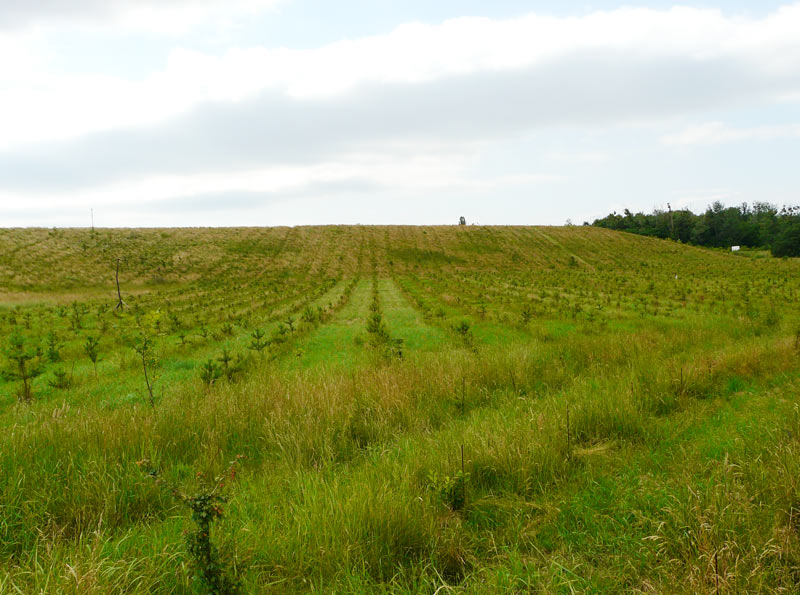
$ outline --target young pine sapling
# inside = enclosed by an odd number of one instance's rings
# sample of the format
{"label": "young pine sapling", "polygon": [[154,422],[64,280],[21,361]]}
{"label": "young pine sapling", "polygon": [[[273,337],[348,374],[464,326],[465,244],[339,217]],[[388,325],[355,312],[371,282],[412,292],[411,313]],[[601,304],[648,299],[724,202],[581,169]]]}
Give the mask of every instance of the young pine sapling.
{"label": "young pine sapling", "polygon": [[269,344],[269,340],[266,337],[264,331],[260,328],[255,328],[251,333],[251,344],[247,347],[251,350],[256,351],[260,355],[263,351]]}
{"label": "young pine sapling", "polygon": [[61,361],[60,350],[62,346],[58,341],[58,337],[55,332],[51,330],[47,336],[47,350],[46,354],[48,359],[51,363],[55,363]]}
{"label": "young pine sapling", "polygon": [[18,399],[28,403],[32,401],[33,397],[32,381],[43,372],[43,366],[41,362],[41,355],[39,349],[29,344],[21,334],[13,333],[9,338],[4,353],[8,361],[6,368],[3,372],[3,376],[11,380],[20,380],[22,385],[18,393]]}
{"label": "young pine sapling", "polygon": [[220,376],[221,372],[219,368],[212,359],[208,359],[200,368],[200,377],[208,390],[216,379]]}
{"label": "young pine sapling", "polygon": [[66,370],[57,368],[53,372],[54,378],[48,381],[48,385],[52,388],[61,389],[66,389],[72,386],[72,374],[67,374]]}
{"label": "young pine sapling", "polygon": [[84,350],[90,360],[93,364],[95,380],[97,380],[97,370],[96,366],[99,359],[99,339],[90,335],[86,339],[84,346]]}
{"label": "young pine sapling", "polygon": [[295,318],[291,315],[287,317],[285,321],[284,321],[290,332],[291,333],[293,334],[295,330]]}

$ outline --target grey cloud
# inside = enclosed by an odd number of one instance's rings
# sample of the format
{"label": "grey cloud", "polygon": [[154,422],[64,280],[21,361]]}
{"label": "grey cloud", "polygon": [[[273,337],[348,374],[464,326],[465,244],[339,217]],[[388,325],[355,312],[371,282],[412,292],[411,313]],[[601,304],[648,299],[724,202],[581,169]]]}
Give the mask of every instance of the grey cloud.
{"label": "grey cloud", "polygon": [[0,29],[12,29],[43,21],[52,21],[67,20],[79,18],[104,18],[112,15],[121,3],[120,1],[88,0],[78,0],[67,2],[63,0],[8,0],[0,9]]}
{"label": "grey cloud", "polygon": [[75,214],[76,209],[67,207],[49,207],[45,208],[29,207],[18,207],[10,208],[3,204],[0,213],[0,227],[20,224],[18,223],[28,221],[33,217],[40,217],[45,216],[50,219],[57,220],[67,218]]}
{"label": "grey cloud", "polygon": [[44,22],[49,23],[74,21],[101,21],[106,20],[130,8],[142,5],[152,7],[167,6],[224,4],[218,0],[3,0],[0,10],[0,30],[10,30]]}
{"label": "grey cloud", "polygon": [[[257,209],[278,201],[291,198],[330,197],[377,192],[385,188],[370,180],[356,178],[326,182],[314,182],[286,190],[265,192],[239,191],[212,192],[162,199],[155,201],[132,201],[115,204],[106,210],[113,211],[159,213],[167,214],[176,213],[214,213]],[[20,205],[2,209],[3,220],[7,223],[45,217],[52,219],[67,218],[75,216],[77,210],[84,214],[85,209],[66,206],[32,207]]]}
{"label": "grey cloud", "polygon": [[279,164],[308,164],[353,151],[391,152],[398,141],[459,143],[499,138],[546,127],[597,126],[770,101],[778,93],[800,89],[800,73],[778,78],[768,76],[754,66],[730,60],[700,61],[680,57],[644,58],[605,51],[600,54],[575,54],[543,65],[515,71],[485,72],[422,84],[366,85],[332,99],[294,100],[274,91],[242,103],[204,105],[159,127],[91,135],[81,139],[0,154],[0,188],[23,191],[75,188],[124,178],[159,173],[190,173]]}
{"label": "grey cloud", "polygon": [[122,206],[122,208],[131,208],[152,211],[182,213],[191,212],[210,212],[255,209],[277,201],[289,198],[320,197],[334,196],[342,194],[374,192],[382,189],[380,185],[368,180],[353,179],[351,180],[313,183],[287,190],[264,192],[236,191],[216,192],[159,200],[155,206],[151,203],[136,203]]}

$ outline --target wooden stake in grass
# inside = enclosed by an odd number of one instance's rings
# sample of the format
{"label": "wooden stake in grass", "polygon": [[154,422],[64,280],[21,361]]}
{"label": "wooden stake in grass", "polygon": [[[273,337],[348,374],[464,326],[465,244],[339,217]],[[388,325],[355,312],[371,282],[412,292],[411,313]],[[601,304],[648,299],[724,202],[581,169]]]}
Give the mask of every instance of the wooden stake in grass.
{"label": "wooden stake in grass", "polygon": [[152,385],[148,373],[147,360],[152,348],[152,343],[146,335],[142,335],[140,339],[134,346],[134,350],[140,355],[142,363],[144,376],[149,396],[149,402],[151,407],[155,408],[155,402]]}
{"label": "wooden stake in grass", "polygon": [[571,443],[570,426],[569,407],[567,404],[566,411],[566,423],[567,445],[567,459],[571,461]]}
{"label": "wooden stake in grass", "polygon": [[117,310],[122,310],[124,307],[124,302],[121,296],[121,292],[119,282],[119,270],[120,260],[118,257],[116,260],[116,269],[115,274],[116,286],[118,294],[118,302],[115,308]]}

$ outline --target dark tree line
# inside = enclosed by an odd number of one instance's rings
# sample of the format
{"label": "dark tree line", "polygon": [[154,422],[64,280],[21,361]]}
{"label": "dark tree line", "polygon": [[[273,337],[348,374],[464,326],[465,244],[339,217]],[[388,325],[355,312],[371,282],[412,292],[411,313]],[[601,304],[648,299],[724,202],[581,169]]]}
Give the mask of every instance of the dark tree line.
{"label": "dark tree line", "polygon": [[800,206],[779,208],[767,203],[756,202],[751,206],[746,203],[736,207],[727,207],[716,201],[701,214],[696,214],[689,210],[655,210],[650,214],[639,213],[633,214],[627,208],[621,216],[615,212],[593,222],[595,226],[661,238],[669,238],[686,243],[710,247],[729,247],[734,245],[769,248],[774,256],[800,256]]}

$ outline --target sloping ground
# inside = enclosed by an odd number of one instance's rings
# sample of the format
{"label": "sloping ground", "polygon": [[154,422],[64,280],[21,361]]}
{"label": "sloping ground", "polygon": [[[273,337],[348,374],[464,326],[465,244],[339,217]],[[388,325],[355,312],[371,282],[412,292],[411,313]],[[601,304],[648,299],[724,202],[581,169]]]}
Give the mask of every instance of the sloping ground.
{"label": "sloping ground", "polygon": [[[240,581],[244,592],[418,593],[599,592],[797,592],[800,587],[800,400],[800,271],[796,260],[752,259],[594,228],[382,227],[347,226],[322,228],[150,230],[0,230],[0,427],[0,570],[0,593],[191,593],[197,585],[186,535],[198,530],[188,507],[143,471],[153,471],[191,495],[215,493],[202,479],[218,476],[236,455],[243,455],[238,474],[212,512],[211,539],[221,552],[222,572]],[[20,401],[19,358],[23,350],[39,368],[29,402]],[[120,253],[124,311],[114,311],[113,265]],[[157,386],[155,403],[146,399],[143,360]],[[90,361],[89,336],[99,341],[98,365]],[[143,335],[152,343],[146,359],[135,350]],[[69,377],[70,386],[58,385],[58,371]]]}
{"label": "sloping ground", "polygon": [[[686,268],[756,271],[766,263],[665,241],[591,227],[469,227],[451,226],[429,227],[328,226],[324,227],[270,228],[139,229],[99,229],[94,232],[80,229],[0,229],[0,288],[3,292],[112,286],[116,259],[122,259],[121,276],[123,284],[152,285],[223,277],[240,278],[275,269],[303,270],[323,275],[322,265],[331,253],[336,255],[335,264],[351,274],[368,274],[371,261],[365,258],[359,264],[357,257],[365,244],[376,247],[384,264],[388,261],[397,273],[418,269],[444,269],[456,271],[487,270],[492,266],[508,270],[548,270],[575,265],[592,269],[648,266],[658,273],[680,274]],[[799,272],[797,263],[789,261],[787,271]]]}
{"label": "sloping ground", "polygon": [[316,366],[332,366],[351,365],[363,358],[363,351],[355,343],[356,336],[363,335],[371,288],[368,280],[361,279],[356,285],[348,303],[330,321],[297,345],[294,356],[285,362],[286,368],[308,368]]}

